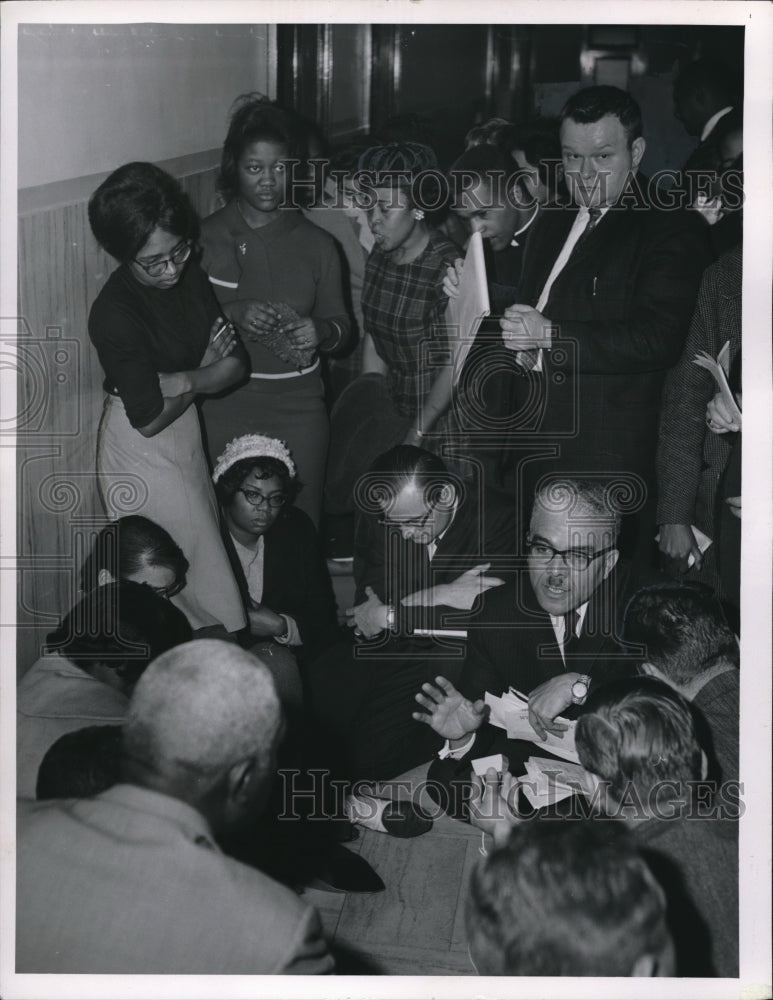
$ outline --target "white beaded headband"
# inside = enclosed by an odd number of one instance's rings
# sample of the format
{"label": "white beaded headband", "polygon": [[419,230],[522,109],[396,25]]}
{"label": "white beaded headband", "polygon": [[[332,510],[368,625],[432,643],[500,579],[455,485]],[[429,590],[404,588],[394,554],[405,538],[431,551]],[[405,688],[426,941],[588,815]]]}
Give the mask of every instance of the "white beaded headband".
{"label": "white beaded headband", "polygon": [[285,444],[279,440],[262,434],[252,434],[242,436],[229,442],[224,451],[219,457],[215,466],[212,478],[215,484],[228,469],[241,460],[249,458],[260,458],[271,457],[283,463],[287,469],[291,477],[295,477],[296,473],[295,465]]}

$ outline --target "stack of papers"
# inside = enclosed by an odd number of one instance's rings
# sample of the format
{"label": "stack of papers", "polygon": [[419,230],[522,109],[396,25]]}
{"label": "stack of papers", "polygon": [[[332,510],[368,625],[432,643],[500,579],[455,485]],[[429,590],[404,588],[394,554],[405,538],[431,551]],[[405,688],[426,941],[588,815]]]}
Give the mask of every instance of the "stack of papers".
{"label": "stack of papers", "polygon": [[574,735],[576,723],[558,716],[555,721],[565,724],[568,728],[561,737],[548,732],[546,741],[540,738],[529,721],[528,712],[528,701],[522,695],[512,689],[500,698],[487,692],[485,696],[485,703],[490,707],[489,723],[507,731],[508,738],[529,741],[568,761],[579,763],[579,759],[576,751]]}
{"label": "stack of papers", "polygon": [[538,809],[551,805],[583,790],[583,769],[579,764],[564,763],[541,757],[530,757],[525,763],[526,775],[521,781],[520,787],[533,808]]}

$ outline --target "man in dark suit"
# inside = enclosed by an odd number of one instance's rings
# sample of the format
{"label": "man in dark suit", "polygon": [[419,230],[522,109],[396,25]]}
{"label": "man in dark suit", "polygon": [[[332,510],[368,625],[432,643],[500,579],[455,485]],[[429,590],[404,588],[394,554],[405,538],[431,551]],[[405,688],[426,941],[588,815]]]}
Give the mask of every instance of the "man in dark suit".
{"label": "man in dark suit", "polygon": [[[447,741],[429,772],[430,780],[446,785],[461,781],[463,795],[472,759],[503,752],[514,774],[523,773],[523,760],[540,751],[532,743],[508,739],[505,731],[489,724],[483,700],[486,692],[500,696],[512,687],[528,697],[530,723],[539,738],[550,732],[560,735],[567,727],[555,717],[574,717],[591,688],[609,678],[635,672],[641,649],[621,646],[622,620],[627,600],[646,581],[628,562],[620,559],[616,543],[621,521],[603,479],[558,478],[545,484],[535,498],[527,540],[527,573],[519,579],[485,593],[474,606],[468,631],[468,650],[457,690],[443,676],[425,685],[415,699],[426,711],[414,713],[414,719],[424,722]],[[652,572],[645,577],[652,583],[658,576]],[[460,813],[459,802],[452,811]]]}
{"label": "man in dark suit", "polygon": [[412,719],[415,690],[441,671],[457,678],[463,661],[464,624],[472,605],[482,591],[498,587],[514,572],[518,530],[514,504],[488,488],[485,494],[473,484],[453,475],[438,457],[422,449],[402,444],[379,457],[358,486],[357,501],[362,513],[355,538],[356,605],[348,612],[358,645],[331,649],[309,672],[313,707],[322,729],[343,754],[342,769],[350,779],[380,779],[393,777],[427,760],[443,741]]}
{"label": "man in dark suit", "polygon": [[555,470],[569,474],[592,470],[623,476],[631,492],[632,512],[639,510],[628,551],[648,556],[653,536],[654,459],[661,388],[665,372],[678,360],[690,321],[702,272],[711,258],[703,220],[679,209],[658,210],[645,180],[636,175],[645,150],[639,105],[626,93],[612,86],[586,88],[570,98],[562,111],[560,133],[565,176],[572,204],[545,208],[536,221],[527,246],[517,303],[507,309],[501,322],[504,342],[520,359],[525,376],[517,380],[516,403],[523,445],[533,461],[521,464],[525,495],[530,495],[541,474]]}
{"label": "man in dark suit", "polygon": [[717,143],[719,132],[717,126],[739,103],[741,85],[727,66],[715,60],[701,58],[684,67],[676,78],[673,89],[674,115],[681,123],[688,135],[698,138],[697,146],[684,165],[682,182],[691,195],[691,204],[697,194],[700,183],[699,173],[715,169],[719,158]]}

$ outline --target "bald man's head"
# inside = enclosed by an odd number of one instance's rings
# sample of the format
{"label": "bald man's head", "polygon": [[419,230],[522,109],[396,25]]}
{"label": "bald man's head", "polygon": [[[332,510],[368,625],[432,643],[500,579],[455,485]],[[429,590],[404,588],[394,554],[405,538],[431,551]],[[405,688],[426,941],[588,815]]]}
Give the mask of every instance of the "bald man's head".
{"label": "bald man's head", "polygon": [[282,721],[280,706],[271,675],[258,658],[234,644],[218,640],[197,640],[180,645],[157,658],[146,670],[134,691],[124,727],[124,748],[128,780],[149,786],[197,805],[216,789],[224,789],[226,797],[235,772],[247,769],[254,797],[256,786],[266,786],[274,767],[274,754]]}

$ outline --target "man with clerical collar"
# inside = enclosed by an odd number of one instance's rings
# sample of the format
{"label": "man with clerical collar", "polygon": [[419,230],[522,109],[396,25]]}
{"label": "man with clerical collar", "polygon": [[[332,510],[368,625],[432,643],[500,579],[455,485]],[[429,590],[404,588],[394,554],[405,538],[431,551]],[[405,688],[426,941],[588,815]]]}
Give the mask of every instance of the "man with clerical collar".
{"label": "man with clerical collar", "polygon": [[443,741],[412,720],[415,690],[441,670],[456,678],[462,664],[464,628],[469,610],[482,591],[498,587],[513,575],[518,532],[515,503],[482,485],[454,474],[439,457],[423,449],[401,444],[379,457],[357,486],[356,499],[360,512],[355,538],[354,574],[356,586],[355,603],[347,612],[357,642],[353,647],[333,648],[312,666],[309,677],[314,712],[324,731],[342,748],[346,777],[377,779],[393,777],[430,758]]}

